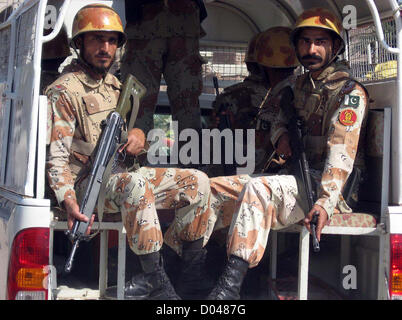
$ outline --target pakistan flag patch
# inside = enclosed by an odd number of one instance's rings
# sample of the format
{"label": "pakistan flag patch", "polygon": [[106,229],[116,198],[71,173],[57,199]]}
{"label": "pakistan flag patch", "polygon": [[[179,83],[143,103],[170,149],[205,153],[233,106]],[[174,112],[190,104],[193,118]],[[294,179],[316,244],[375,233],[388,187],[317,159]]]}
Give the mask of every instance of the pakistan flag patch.
{"label": "pakistan flag patch", "polygon": [[360,98],[359,96],[351,95],[347,95],[345,96],[344,105],[347,106],[351,106],[349,107],[357,108],[359,106]]}

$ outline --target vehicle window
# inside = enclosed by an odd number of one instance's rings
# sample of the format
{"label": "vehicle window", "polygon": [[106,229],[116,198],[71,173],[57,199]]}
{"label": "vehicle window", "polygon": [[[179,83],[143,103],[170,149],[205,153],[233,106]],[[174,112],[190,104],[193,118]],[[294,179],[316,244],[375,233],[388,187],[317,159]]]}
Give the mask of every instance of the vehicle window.
{"label": "vehicle window", "polygon": [[244,62],[246,52],[247,44],[240,44],[236,46],[213,46],[201,45],[200,49],[200,53],[206,63],[203,66],[203,93],[210,94],[215,94],[212,77],[215,75],[218,79],[220,91],[221,91],[226,87],[242,81],[248,74],[247,68]]}
{"label": "vehicle window", "polygon": [[[366,25],[362,25],[349,31],[349,58],[353,74],[358,80],[363,82],[368,81],[377,81],[396,77],[397,71],[397,58],[396,54],[392,54],[385,50],[380,44],[377,39],[375,28],[374,24],[368,24]],[[388,45],[392,47],[396,47],[396,29],[394,20],[382,20],[382,25],[384,32],[384,38]]]}

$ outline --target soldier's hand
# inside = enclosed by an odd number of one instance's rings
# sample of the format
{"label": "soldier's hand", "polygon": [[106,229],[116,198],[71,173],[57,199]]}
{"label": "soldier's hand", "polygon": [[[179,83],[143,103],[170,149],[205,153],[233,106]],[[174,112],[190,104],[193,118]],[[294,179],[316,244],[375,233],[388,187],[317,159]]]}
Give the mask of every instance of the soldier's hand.
{"label": "soldier's hand", "polygon": [[290,146],[290,142],[289,135],[286,133],[285,133],[280,136],[280,137],[277,144],[276,153],[283,159],[287,159],[292,156],[292,151]]}
{"label": "soldier's hand", "polygon": [[[80,221],[87,222],[88,221],[88,217],[80,213],[79,206],[76,200],[72,199],[67,199],[63,201],[65,209],[67,213],[67,219],[68,229],[71,230],[73,226],[74,220],[78,220]],[[87,234],[87,235],[90,233],[91,229],[95,216],[96,215],[92,215],[90,223],[88,227]]]}
{"label": "soldier's hand", "polygon": [[141,129],[137,128],[133,128],[128,132],[127,141],[119,150],[121,153],[124,149],[129,154],[133,155],[137,155],[144,150],[145,142],[146,141],[144,132]]}
{"label": "soldier's hand", "polygon": [[314,205],[303,221],[305,226],[311,234],[311,232],[310,223],[314,215],[318,213],[318,218],[316,230],[317,240],[320,241],[321,232],[328,220],[328,215],[325,209],[318,205]]}

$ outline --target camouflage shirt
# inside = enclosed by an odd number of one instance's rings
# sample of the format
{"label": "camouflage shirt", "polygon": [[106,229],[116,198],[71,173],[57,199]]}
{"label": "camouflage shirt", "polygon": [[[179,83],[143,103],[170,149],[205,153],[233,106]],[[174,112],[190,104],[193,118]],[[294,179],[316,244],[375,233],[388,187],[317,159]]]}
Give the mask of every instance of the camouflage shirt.
{"label": "camouflage shirt", "polygon": [[[364,145],[358,141],[363,140],[365,126],[368,109],[368,96],[364,87],[352,79],[349,68],[344,62],[334,62],[325,69],[316,80],[312,79],[311,74],[307,73],[297,78],[295,89],[295,107],[298,114],[304,120],[305,144],[306,153],[310,168],[319,172],[317,193],[318,197],[316,203],[325,209],[330,219],[336,207],[342,211],[351,211],[340,194],[354,166],[364,167]],[[281,111],[272,126],[271,139],[274,146],[278,141],[280,136],[286,131],[286,115]]]}
{"label": "camouflage shirt", "polygon": [[243,82],[227,87],[216,99],[213,105],[214,108],[217,113],[222,108],[228,111],[229,114],[232,121],[232,129],[240,129],[255,128],[256,123],[255,118],[264,100],[268,93],[267,83],[259,76],[255,75],[251,75],[246,77]]}
{"label": "camouflage shirt", "polygon": [[77,61],[73,60],[70,65],[65,67],[62,75],[47,88],[46,93],[48,100],[48,140],[49,144],[46,167],[49,184],[54,193],[59,204],[66,198],[76,199],[74,184],[77,174],[88,161],[90,153],[96,144],[101,132],[100,124],[115,107],[120,93],[121,84],[118,79],[109,73],[103,79],[95,80],[88,69]]}
{"label": "camouflage shirt", "polygon": [[[231,129],[256,129],[257,119],[257,114],[262,107],[267,104],[270,91],[262,77],[257,75],[252,74],[244,79],[244,81],[226,88],[216,99],[213,105],[215,111],[218,115],[220,110],[227,110],[231,125]],[[269,127],[260,127],[255,133],[255,168],[254,172],[260,172],[266,161],[267,154],[272,152],[269,141],[266,137]],[[247,146],[247,139],[246,132],[244,132],[243,139],[245,150]]]}

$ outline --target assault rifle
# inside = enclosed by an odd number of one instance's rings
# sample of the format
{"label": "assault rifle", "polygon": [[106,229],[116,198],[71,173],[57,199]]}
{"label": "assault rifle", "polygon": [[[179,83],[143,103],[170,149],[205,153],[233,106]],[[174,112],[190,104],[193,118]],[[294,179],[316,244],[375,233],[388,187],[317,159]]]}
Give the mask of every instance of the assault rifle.
{"label": "assault rifle", "polygon": [[[288,90],[282,95],[281,108],[288,118],[288,129],[290,136],[290,141],[292,149],[292,169],[293,173],[296,177],[299,191],[305,190],[305,194],[308,205],[308,212],[311,210],[314,204],[314,197],[315,197],[311,180],[309,166],[303,144],[303,134],[302,130],[303,120],[296,113],[293,101],[293,93],[289,86],[284,90]],[[318,215],[314,214],[310,224],[311,232],[312,230],[313,243],[312,243],[314,252],[319,252],[320,248],[316,233],[316,229],[318,220]]]}
{"label": "assault rifle", "polygon": [[126,139],[125,122],[130,111],[131,112],[128,130],[132,128],[138,113],[139,101],[146,91],[145,87],[140,83],[130,74],[124,83],[116,109],[101,123],[102,133],[94,152],[93,162],[90,171],[87,184],[84,195],[80,205],[80,212],[88,218],[87,222],[75,220],[71,231],[66,232],[73,245],[69,256],[65,265],[65,272],[69,273],[72,267],[76,251],[80,242],[84,240],[88,241],[91,237],[86,235],[91,217],[97,204],[105,172],[108,166],[115,167],[120,160],[119,155],[116,151]]}

